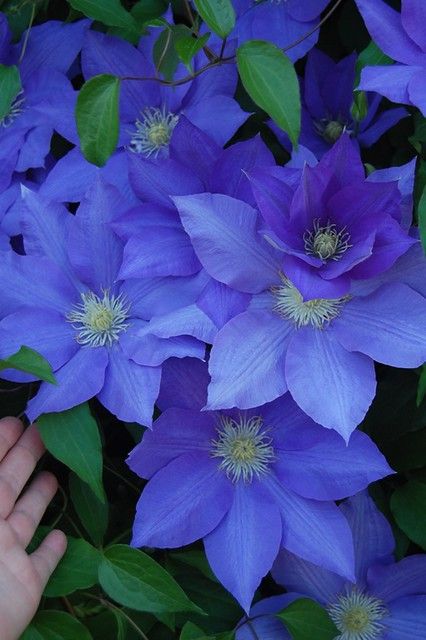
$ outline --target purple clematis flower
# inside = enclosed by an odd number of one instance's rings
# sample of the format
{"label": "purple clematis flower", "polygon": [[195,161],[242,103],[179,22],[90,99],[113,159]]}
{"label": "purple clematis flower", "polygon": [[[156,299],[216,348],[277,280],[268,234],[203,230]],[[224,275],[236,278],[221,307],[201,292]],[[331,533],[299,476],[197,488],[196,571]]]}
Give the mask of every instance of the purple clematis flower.
{"label": "purple clematis flower", "polygon": [[[237,83],[237,72],[235,66],[230,64],[210,69],[191,82],[175,87],[161,85],[157,82],[126,80],[122,84],[120,109],[121,125],[121,143],[137,154],[149,157],[166,156],[172,132],[178,121],[181,114],[185,115],[191,122],[207,133],[220,145],[224,144],[246,120],[247,115],[233,98]],[[121,77],[156,77],[155,68],[152,61],[146,56],[141,48],[136,48],[123,40],[97,32],[88,31],[82,51],[82,68],[86,79],[101,73],[109,73]]]}
{"label": "purple clematis flower", "polygon": [[385,53],[398,63],[390,66],[374,66],[365,68],[362,72],[359,88],[368,91],[375,91],[385,96],[394,102],[416,106],[426,115],[426,39],[424,25],[426,18],[426,6],[423,0],[402,0],[401,15],[382,0],[356,0],[358,8],[373,39]]}
{"label": "purple clematis flower", "polygon": [[282,611],[300,597],[298,594],[289,593],[281,595],[274,596],[258,601],[250,610],[248,618],[243,619],[237,627],[235,635],[235,640],[269,640],[292,640],[292,637],[286,629],[281,621],[274,615]]}
{"label": "purple clematis flower", "polygon": [[[394,540],[391,527],[365,491],[340,504],[340,509],[352,530],[355,553],[356,580],[347,582],[335,573],[314,565],[286,551],[281,552],[273,571],[274,578],[289,590],[316,600],[326,608],[340,632],[335,640],[423,640],[426,636],[426,555],[412,555],[396,563],[393,558]],[[266,640],[261,634],[258,640]]]}
{"label": "purple clematis flower", "polygon": [[[211,277],[241,292],[251,294],[252,298],[247,310],[231,319],[219,332],[214,341],[209,365],[212,378],[207,408],[211,410],[235,407],[245,409],[269,402],[289,391],[297,403],[312,419],[326,427],[335,429],[346,439],[364,417],[375,393],[375,378],[373,360],[397,367],[417,367],[426,359],[426,300],[408,286],[394,281],[360,294],[355,285],[347,293],[327,295],[323,284],[328,282],[310,274],[303,265],[298,268],[294,264],[291,277],[287,274],[288,260],[259,234],[259,217],[255,209],[242,201],[219,194],[199,194],[174,198],[180,213],[184,228],[189,235],[198,258]],[[420,272],[424,278],[424,261]]]}
{"label": "purple clematis flower", "polygon": [[367,278],[387,269],[412,245],[413,241],[401,227],[401,193],[396,182],[366,180],[362,160],[346,133],[314,168],[305,166],[300,177],[300,182],[295,190],[287,183],[287,168],[258,169],[249,173],[258,206],[268,228],[263,231],[274,245],[287,254],[283,264],[290,280],[303,264],[312,277],[319,276],[323,280],[318,283],[317,294],[321,295],[322,289],[328,298],[333,290],[336,297],[348,292],[351,278]]}
{"label": "purple clematis flower", "polygon": [[5,16],[0,14],[0,62],[7,65],[18,64],[21,78],[22,88],[13,101],[10,110],[0,121],[0,134],[1,140],[0,159],[2,166],[0,181],[0,189],[7,188],[11,182],[13,171],[23,172],[30,168],[43,167],[50,148],[51,138],[54,130],[74,143],[78,139],[74,121],[74,111],[76,95],[69,80],[65,75],[81,48],[84,34],[89,24],[87,19],[70,25],[54,21],[32,28],[22,61],[18,60],[23,45],[12,45],[10,33]]}
{"label": "purple clematis flower", "polygon": [[[138,502],[132,542],[133,546],[179,547],[203,538],[208,560],[217,577],[247,611],[262,577],[268,572],[281,546],[353,581],[353,549],[349,527],[333,500],[353,493],[376,479],[392,473],[386,461],[369,438],[360,432],[354,432],[347,446],[334,432],[324,430],[310,420],[289,397],[247,411],[201,412],[207,389],[207,369],[200,375],[201,363],[194,369],[189,358],[179,363],[173,360],[171,373],[166,374],[168,386],[166,398],[160,396],[160,406],[168,405],[174,392],[178,407],[169,406],[155,422],[152,431],[145,433],[143,440],[130,454],[128,464],[138,475],[149,480]],[[191,389],[191,399],[184,396]]]}
{"label": "purple clematis flower", "polygon": [[[205,286],[206,278],[203,272],[194,277],[184,278],[163,277],[121,282],[117,277],[121,265],[123,246],[108,225],[127,205],[115,188],[97,180],[82,202],[74,217],[61,205],[49,203],[31,191],[24,191],[23,233],[26,255],[20,256],[11,252],[2,255],[0,271],[4,284],[2,291],[1,351],[3,356],[15,353],[23,343],[39,352],[50,362],[59,385],[42,384],[38,393],[28,404],[27,413],[31,421],[44,412],[62,411],[96,396],[109,410],[123,420],[150,425],[154,405],[159,389],[162,363],[169,357],[191,355],[203,359],[205,351],[204,341],[212,340],[216,332],[214,325],[193,302]],[[27,375],[10,372],[6,379],[29,380]]]}
{"label": "purple clematis flower", "polygon": [[[300,143],[311,151],[319,158],[338,140],[344,131],[348,132],[352,138],[357,140],[361,146],[369,147],[374,143],[389,129],[409,114],[404,108],[391,109],[378,113],[382,96],[370,93],[366,95],[367,105],[367,113],[361,121],[355,120],[351,111],[355,78],[356,55],[352,54],[336,63],[319,49],[314,49],[308,54],[304,80],[302,84],[302,123]],[[290,151],[291,145],[288,136],[270,120],[269,125],[277,136],[278,140]]]}
{"label": "purple clematis flower", "polygon": [[313,28],[319,23],[321,13],[328,5],[330,0],[284,0],[234,0],[233,5],[237,14],[237,24],[230,37],[236,36],[239,44],[251,39],[271,41],[282,49],[303,38],[300,43],[285,52],[294,61],[304,56],[317,43],[319,32]]}

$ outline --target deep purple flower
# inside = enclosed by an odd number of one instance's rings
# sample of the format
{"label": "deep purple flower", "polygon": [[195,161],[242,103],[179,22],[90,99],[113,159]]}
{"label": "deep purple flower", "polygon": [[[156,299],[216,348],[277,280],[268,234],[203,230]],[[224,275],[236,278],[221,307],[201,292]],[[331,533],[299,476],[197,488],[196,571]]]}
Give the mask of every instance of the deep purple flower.
{"label": "deep purple flower", "polygon": [[[9,113],[4,116],[0,123],[0,134],[1,140],[0,159],[2,166],[0,182],[0,189],[8,187],[14,171],[23,172],[30,168],[43,167],[47,155],[50,149],[51,138],[54,130],[73,142],[78,141],[74,120],[74,111],[76,94],[65,74],[80,50],[84,33],[88,25],[88,21],[82,21],[72,24],[50,21],[31,30],[23,59],[19,64],[22,88],[12,103]],[[17,63],[23,44],[12,45],[6,18],[2,15],[0,21],[0,62],[8,65]]]}
{"label": "deep purple flower", "polygon": [[[200,363],[193,370],[191,358],[172,364],[175,374],[177,367],[182,375],[168,376],[167,403],[170,403],[170,381],[175,380],[173,391],[178,407],[168,407],[129,457],[128,464],[137,474],[149,480],[138,503],[132,542],[133,546],[179,547],[203,538],[208,560],[217,577],[248,612],[256,588],[273,563],[281,546],[303,557],[353,580],[353,552],[350,531],[338,509],[332,501],[352,493],[391,472],[384,458],[366,435],[359,432],[353,434],[347,446],[334,432],[324,430],[314,423],[287,397],[249,411],[199,412],[206,395],[207,371],[199,376]],[[185,397],[189,385],[193,400],[192,409]],[[160,407],[165,402],[160,395]]]}
{"label": "deep purple flower", "polygon": [[[355,79],[356,54],[352,54],[336,63],[319,49],[313,49],[308,55],[304,79],[301,83],[302,87],[302,128],[299,142],[310,150],[319,158],[336,142],[345,131],[362,146],[372,146],[387,130],[409,114],[404,108],[397,108],[379,112],[381,97],[376,94],[366,94],[367,112],[362,121],[355,120],[351,110],[353,103],[353,91]],[[287,135],[271,121],[269,125],[287,150],[292,147]]]}
{"label": "deep purple flower", "polygon": [[304,166],[296,190],[288,184],[287,168],[256,169],[249,174],[258,206],[267,226],[263,232],[280,249],[285,253],[284,266],[287,276],[291,279],[303,264],[311,277],[320,276],[322,280],[318,284],[316,295],[336,297],[348,292],[351,278],[367,278],[387,269],[412,245],[413,241],[401,227],[401,195],[396,182],[389,182],[366,180],[362,161],[349,136],[344,134],[315,167]]}
{"label": "deep purple flower", "polygon": [[326,427],[335,429],[346,438],[362,420],[375,394],[375,378],[373,360],[397,367],[417,367],[426,359],[425,325],[426,321],[426,300],[404,283],[393,282],[377,287],[366,295],[360,295],[354,283],[352,290],[342,295],[326,295],[317,282],[328,282],[310,274],[305,268],[294,265],[290,278],[286,271],[288,262],[283,253],[273,248],[259,233],[259,218],[256,210],[239,200],[218,194],[199,194],[175,198],[185,230],[189,235],[198,258],[210,276],[234,289],[253,295],[248,309],[231,320],[220,330],[214,341],[209,365],[212,378],[207,409],[237,407],[244,409],[270,402],[288,390],[301,408],[317,422]]}
{"label": "deep purple flower", "polygon": [[[299,44],[286,51],[287,55],[294,61],[304,56],[317,42],[319,33],[314,28],[319,22],[321,12],[326,8],[330,0],[282,0],[234,0],[233,4],[237,13],[237,21],[236,26],[230,37],[235,36],[240,44],[247,40],[255,39],[273,42],[280,48],[284,48],[296,41],[303,38]],[[309,33],[308,37],[302,38]]]}
{"label": "deep purple flower", "polygon": [[[121,128],[121,143],[128,146],[133,152],[149,157],[166,156],[171,135],[180,115],[184,114],[191,122],[210,135],[218,144],[223,145],[246,120],[247,115],[233,98],[237,82],[237,73],[235,65],[224,65],[207,71],[191,82],[176,87],[164,86],[157,82],[151,82],[126,80],[122,83],[120,108]],[[82,67],[86,79],[101,73],[109,73],[122,77],[152,77],[156,75],[153,62],[143,52],[123,40],[93,31],[87,33],[82,52]]]}
{"label": "deep purple flower", "polygon": [[426,6],[423,0],[402,0],[402,10],[401,15],[382,0],[356,0],[358,8],[373,39],[385,53],[398,63],[390,66],[374,66],[363,69],[359,88],[368,91],[375,91],[385,96],[394,102],[417,106],[426,116],[426,39],[424,25],[426,18]]}
{"label": "deep purple flower", "polygon": [[[340,632],[335,640],[423,640],[426,636],[426,555],[409,556],[396,563],[392,554],[395,545],[391,527],[369,496],[364,492],[349,499],[339,506],[352,531],[355,553],[356,580],[347,582],[336,574],[312,564],[286,551],[281,553],[273,571],[274,578],[289,590],[316,600],[326,608]],[[259,640],[265,640],[262,635]]]}
{"label": "deep purple flower", "polygon": [[[128,206],[115,188],[97,180],[84,199],[74,217],[61,205],[47,202],[32,191],[24,191],[23,233],[26,255],[22,256],[9,252],[1,256],[0,271],[3,284],[2,289],[1,353],[3,357],[17,351],[22,344],[32,347],[46,357],[55,372],[58,385],[43,383],[37,395],[29,402],[27,414],[32,420],[42,413],[65,410],[95,396],[113,413],[125,421],[134,421],[149,425],[159,388],[162,362],[169,357],[191,355],[204,358],[204,342],[212,339],[216,331],[214,325],[200,309],[192,304],[204,287],[207,279],[203,272],[194,277],[184,278],[165,277],[123,281],[117,280],[122,258],[123,246],[108,224]],[[29,380],[26,374],[10,372],[8,379]]]}

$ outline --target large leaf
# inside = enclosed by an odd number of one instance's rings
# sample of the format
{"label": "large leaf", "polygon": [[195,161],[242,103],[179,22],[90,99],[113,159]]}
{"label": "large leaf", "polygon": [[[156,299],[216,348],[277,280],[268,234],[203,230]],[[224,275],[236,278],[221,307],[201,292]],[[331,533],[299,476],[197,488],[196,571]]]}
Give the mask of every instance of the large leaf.
{"label": "large leaf", "polygon": [[239,73],[243,84],[247,92],[257,105],[261,107],[289,136],[293,144],[297,145],[300,132],[301,120],[301,110],[299,82],[293,65],[287,56],[277,47],[269,42],[257,40],[249,40],[237,49],[237,60]]}
{"label": "large leaf", "polygon": [[100,437],[97,424],[90,412],[88,404],[84,403],[69,410],[58,413],[43,414],[37,421],[39,432],[46,447],[52,455],[69,467],[85,482],[89,485],[100,500],[104,501],[105,499],[102,483],[102,450]]}
{"label": "large leaf", "polygon": [[9,114],[13,102],[21,89],[21,83],[19,69],[15,66],[6,66],[0,63],[0,121]]}
{"label": "large leaf", "polygon": [[120,79],[114,75],[102,74],[94,77],[87,81],[80,90],[77,101],[76,112],[77,127],[83,153],[88,161],[98,166],[103,166],[107,161],[116,148],[119,135],[119,109]]}
{"label": "large leaf", "polygon": [[97,20],[109,26],[129,28],[136,27],[135,19],[124,8],[119,0],[68,0],[73,8],[80,11],[92,19]]}
{"label": "large leaf", "polygon": [[294,640],[312,640],[313,637],[316,640],[333,640],[337,637],[339,632],[327,613],[322,607],[312,600],[301,598],[292,603],[277,615],[284,623]]}
{"label": "large leaf", "polygon": [[147,555],[140,551],[124,545],[115,545],[106,550],[104,558],[99,568],[99,581],[105,592],[112,598],[119,603],[135,610],[155,613],[159,612],[202,611],[192,603],[181,588],[169,574],[160,565]]}
{"label": "large leaf", "polygon": [[59,611],[48,611],[44,610],[37,613],[31,624],[20,638],[20,640],[92,640],[92,637],[87,628],[81,624],[78,620],[67,613]]}
{"label": "large leaf", "polygon": [[396,490],[392,496],[391,501],[391,509],[397,523],[402,530],[410,539],[420,546],[426,549],[426,484],[412,480]]}
{"label": "large leaf", "polygon": [[86,483],[81,480],[77,475],[71,473],[69,484],[71,499],[75,509],[81,521],[93,542],[97,546],[101,545],[108,526],[108,503],[100,501],[99,499]]}
{"label": "large leaf", "polygon": [[198,12],[202,18],[211,29],[222,38],[226,38],[235,26],[235,12],[231,0],[194,0]]}
{"label": "large leaf", "polygon": [[80,589],[84,589],[92,587],[98,580],[98,568],[102,558],[101,553],[85,540],[68,537],[68,544],[66,552],[50,579],[43,594],[48,597],[56,597],[68,595]]}
{"label": "large leaf", "polygon": [[5,359],[0,360],[0,371],[8,369],[13,369],[34,375],[38,379],[43,380],[52,384],[57,384],[50,365],[48,361],[36,351],[26,346],[22,346],[17,353],[14,354]]}

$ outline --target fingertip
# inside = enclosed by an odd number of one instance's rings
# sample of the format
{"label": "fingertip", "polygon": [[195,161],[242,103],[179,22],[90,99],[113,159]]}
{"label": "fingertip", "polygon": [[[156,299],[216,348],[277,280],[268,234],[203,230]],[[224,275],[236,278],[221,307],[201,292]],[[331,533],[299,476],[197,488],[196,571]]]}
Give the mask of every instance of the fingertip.
{"label": "fingertip", "polygon": [[64,532],[58,529],[54,529],[49,533],[44,542],[55,554],[60,559],[64,554],[67,548],[68,540],[67,542],[67,537]]}
{"label": "fingertip", "polygon": [[12,442],[16,441],[23,432],[24,428],[22,421],[17,418],[12,416],[8,416],[0,419],[0,434],[5,438]]}

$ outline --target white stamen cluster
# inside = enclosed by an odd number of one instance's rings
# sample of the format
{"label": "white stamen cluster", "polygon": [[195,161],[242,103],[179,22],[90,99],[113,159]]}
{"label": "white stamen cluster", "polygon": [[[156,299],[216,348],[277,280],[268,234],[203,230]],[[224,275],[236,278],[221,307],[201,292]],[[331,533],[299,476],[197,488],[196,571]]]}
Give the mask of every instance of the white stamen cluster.
{"label": "white stamen cluster", "polygon": [[294,286],[288,278],[282,275],[282,285],[272,287],[271,291],[275,299],[274,310],[278,312],[283,317],[293,322],[298,328],[309,325],[320,330],[326,324],[338,316],[343,305],[349,298],[348,296],[332,299],[318,298],[304,301],[302,296],[298,289]]}
{"label": "white stamen cluster", "polygon": [[241,414],[238,421],[228,416],[221,415],[217,431],[218,437],[212,443],[211,456],[222,459],[219,465],[219,469],[223,470],[234,483],[240,480],[248,483],[252,482],[254,476],[259,477],[268,472],[269,466],[274,459],[274,451],[272,445],[272,440],[267,434],[267,430],[263,429],[263,419],[259,416],[248,418]]}
{"label": "white stamen cluster", "polygon": [[329,221],[324,225],[320,226],[320,222],[318,219],[314,221],[312,230],[306,230],[303,237],[306,255],[311,255],[319,258],[325,262],[330,259],[336,261],[340,259],[347,249],[351,247],[350,242],[350,236],[345,227],[338,231],[336,224]]}
{"label": "white stamen cluster", "polygon": [[385,628],[381,621],[387,616],[388,612],[382,601],[377,598],[364,593],[355,588],[351,592],[340,596],[337,602],[328,607],[329,614],[341,634],[336,637],[335,640],[377,640],[383,637],[382,633]]}
{"label": "white stamen cluster", "polygon": [[77,341],[79,344],[86,345],[93,347],[108,346],[112,346],[114,342],[118,340],[120,333],[126,330],[129,326],[126,320],[128,316],[129,310],[122,295],[116,296],[110,295],[108,291],[103,291],[103,297],[101,298],[93,292],[81,293],[82,302],[76,305],[67,316],[67,319],[77,331]]}
{"label": "white stamen cluster", "polygon": [[179,116],[166,111],[165,107],[161,108],[154,108],[150,107],[145,109],[142,113],[141,119],[136,120],[135,125],[136,130],[132,135],[129,149],[135,153],[140,153],[148,157],[152,156],[156,158],[161,150],[168,147],[173,131],[179,119]]}
{"label": "white stamen cluster", "polygon": [[10,108],[8,113],[0,120],[0,125],[4,128],[8,128],[16,119],[22,112],[24,108],[23,105],[25,101],[25,96],[24,98],[22,89],[17,95],[13,101]]}

